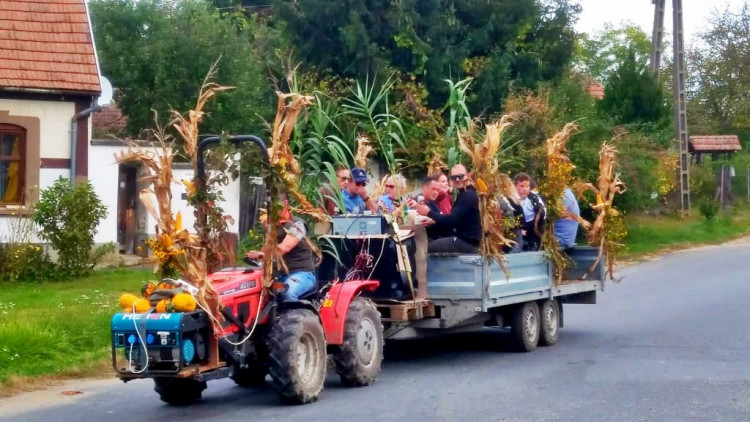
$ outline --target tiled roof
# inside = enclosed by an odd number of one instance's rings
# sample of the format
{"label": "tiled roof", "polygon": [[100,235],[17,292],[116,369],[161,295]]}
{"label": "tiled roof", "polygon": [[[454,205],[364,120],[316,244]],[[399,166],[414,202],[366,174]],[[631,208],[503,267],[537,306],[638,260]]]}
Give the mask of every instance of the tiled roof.
{"label": "tiled roof", "polygon": [[85,0],[0,0],[0,89],[7,88],[39,89],[57,91],[97,94],[101,92],[95,53],[86,9]]}
{"label": "tiled roof", "polygon": [[709,136],[692,136],[689,138],[691,151],[703,152],[740,151],[742,148],[738,136],[734,135],[711,135]]}
{"label": "tiled roof", "polygon": [[94,113],[92,118],[93,132],[96,134],[118,134],[123,131],[127,124],[128,118],[122,114],[121,108],[114,104],[104,106],[100,111]]}
{"label": "tiled roof", "polygon": [[589,84],[587,88],[587,93],[592,97],[598,99],[603,99],[605,94],[605,90],[604,86],[599,83],[594,81]]}

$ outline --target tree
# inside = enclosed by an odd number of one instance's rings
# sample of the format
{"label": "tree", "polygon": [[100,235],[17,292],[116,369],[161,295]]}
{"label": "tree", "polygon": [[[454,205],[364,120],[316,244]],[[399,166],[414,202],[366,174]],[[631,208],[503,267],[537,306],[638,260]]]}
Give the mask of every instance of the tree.
{"label": "tree", "polygon": [[632,24],[626,24],[617,28],[607,23],[601,31],[591,35],[584,33],[578,35],[573,60],[574,67],[583,73],[599,81],[605,81],[615,70],[619,63],[623,63],[631,50],[635,53],[636,61],[641,62],[649,60],[651,43],[650,37],[638,27]]}
{"label": "tree", "polygon": [[567,1],[503,0],[407,0],[396,2],[388,0],[301,0],[293,1],[275,0],[274,6],[287,28],[302,61],[320,71],[347,78],[363,79],[367,75],[387,78],[390,69],[394,68],[426,87],[429,93],[428,105],[437,109],[445,104],[449,93],[445,79],[459,80],[464,76],[473,76],[476,95],[469,100],[473,112],[498,112],[511,83],[533,88],[538,81],[552,79],[561,75],[573,51],[574,33],[571,26],[580,7]]}
{"label": "tree", "polygon": [[666,100],[661,86],[653,76],[643,60],[637,60],[635,49],[629,49],[624,61],[620,63],[607,80],[604,99],[600,103],[600,110],[612,117],[616,124],[629,124],[633,123],[648,124],[654,124],[659,127],[663,127],[669,122],[670,108]]}
{"label": "tree", "polygon": [[102,73],[111,80],[116,89],[115,101],[128,117],[128,131],[133,136],[153,124],[153,110],[157,111],[162,119],[168,118],[170,109],[181,111],[189,109],[195,101],[194,96],[211,64],[220,57],[218,80],[221,84],[235,86],[235,90],[219,97],[210,108],[203,129],[209,133],[232,132],[258,133],[264,128],[263,120],[272,117],[275,103],[272,87],[267,78],[266,63],[273,50],[259,48],[270,42],[262,22],[226,19],[208,3],[196,0],[169,2],[158,0],[93,0],[90,4],[92,22]]}
{"label": "tree", "polygon": [[700,132],[737,133],[743,135],[747,147],[750,136],[750,7],[746,1],[735,11],[727,8],[720,12],[715,12],[711,21],[711,29],[699,35],[703,43],[689,52],[687,61],[690,79],[689,108],[691,124]]}

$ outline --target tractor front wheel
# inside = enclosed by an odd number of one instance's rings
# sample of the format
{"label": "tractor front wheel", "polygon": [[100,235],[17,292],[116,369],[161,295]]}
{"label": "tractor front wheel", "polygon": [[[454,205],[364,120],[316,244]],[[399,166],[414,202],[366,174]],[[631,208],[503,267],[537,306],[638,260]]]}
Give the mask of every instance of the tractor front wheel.
{"label": "tractor front wheel", "polygon": [[154,378],[154,390],[160,395],[160,399],[170,405],[177,406],[182,406],[191,404],[200,399],[202,395],[202,391],[206,388],[206,381],[203,382],[188,378]]}
{"label": "tractor front wheel", "polygon": [[327,355],[324,331],[317,315],[309,309],[290,309],[281,313],[271,330],[268,338],[269,354],[269,370],[274,388],[284,402],[292,404],[303,404],[315,401],[322,390],[326,375],[326,361]]}
{"label": "tractor front wheel", "polygon": [[364,386],[372,384],[380,373],[383,356],[383,328],[380,314],[372,301],[359,297],[351,301],[347,316],[344,334],[343,343],[339,351],[333,354],[336,370],[345,386]]}

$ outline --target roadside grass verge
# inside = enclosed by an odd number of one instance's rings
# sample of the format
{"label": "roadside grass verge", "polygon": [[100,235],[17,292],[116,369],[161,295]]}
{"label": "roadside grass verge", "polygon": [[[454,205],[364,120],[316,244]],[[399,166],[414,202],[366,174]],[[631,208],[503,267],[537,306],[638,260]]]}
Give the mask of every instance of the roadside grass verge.
{"label": "roadside grass verge", "polygon": [[90,277],[69,281],[34,284],[30,283],[15,283],[0,285],[0,396],[12,394],[13,391],[23,390],[26,383],[33,384],[30,379],[44,379],[95,375],[103,370],[110,358],[110,318],[118,310],[117,299],[123,291],[137,292],[142,282],[151,278],[149,270],[115,269],[98,271]]}
{"label": "roadside grass verge", "polygon": [[637,259],[643,255],[665,250],[679,249],[706,244],[718,244],[740,237],[750,235],[750,210],[744,208],[718,214],[711,220],[707,220],[694,210],[689,218],[681,218],[674,216],[662,216],[630,215],[626,217],[626,224],[628,232],[626,240],[627,251],[624,258]]}

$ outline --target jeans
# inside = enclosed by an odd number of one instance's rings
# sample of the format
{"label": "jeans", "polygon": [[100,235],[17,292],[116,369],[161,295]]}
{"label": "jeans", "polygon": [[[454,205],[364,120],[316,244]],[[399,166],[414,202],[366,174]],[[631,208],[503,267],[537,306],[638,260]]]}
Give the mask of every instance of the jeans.
{"label": "jeans", "polygon": [[313,272],[300,271],[296,271],[280,278],[280,281],[286,285],[286,290],[281,295],[281,299],[285,301],[290,300],[299,300],[300,297],[316,289],[317,285],[316,277]]}

